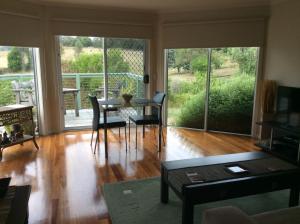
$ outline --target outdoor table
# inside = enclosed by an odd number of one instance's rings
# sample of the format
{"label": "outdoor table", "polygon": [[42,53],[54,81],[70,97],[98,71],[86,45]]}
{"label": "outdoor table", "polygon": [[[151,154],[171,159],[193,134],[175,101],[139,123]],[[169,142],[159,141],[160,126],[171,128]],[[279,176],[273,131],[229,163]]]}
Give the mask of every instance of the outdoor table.
{"label": "outdoor table", "polygon": [[[118,97],[120,94],[121,89],[116,87],[109,87],[108,89],[108,93],[112,93],[114,97]],[[104,96],[104,87],[99,87],[101,88],[98,88],[94,91],[101,96]]]}
{"label": "outdoor table", "polygon": [[73,88],[63,88],[63,92],[64,96],[66,94],[73,94],[75,106],[75,114],[77,118],[79,115],[78,97],[79,89]]}
{"label": "outdoor table", "polygon": [[[160,117],[161,117],[161,109],[162,105],[154,102],[152,99],[138,98],[130,100],[130,103],[125,103],[123,100],[119,99],[110,99],[108,100],[98,99],[99,106],[101,107],[103,111],[104,131],[104,135],[105,155],[106,160],[108,158],[108,154],[107,133],[107,128],[106,124],[107,120],[107,112],[111,111],[115,111],[119,109],[119,108],[132,107],[143,107],[143,115],[145,115],[145,107],[148,106],[154,106],[159,108]],[[161,119],[160,119],[159,127],[158,150],[160,153],[161,149],[162,127],[162,123]]]}

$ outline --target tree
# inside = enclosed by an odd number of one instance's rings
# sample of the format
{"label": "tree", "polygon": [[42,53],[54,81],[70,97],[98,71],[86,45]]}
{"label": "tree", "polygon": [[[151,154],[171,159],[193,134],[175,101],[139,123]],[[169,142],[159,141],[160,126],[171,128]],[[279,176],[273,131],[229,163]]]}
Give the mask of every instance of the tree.
{"label": "tree", "polygon": [[75,51],[76,55],[79,55],[81,53],[83,46],[82,42],[78,39],[77,39],[75,43]]}
{"label": "tree", "polygon": [[86,54],[82,53],[84,54],[80,54],[75,60],[70,63],[70,69],[72,72],[85,73],[98,73],[103,71],[103,55],[102,53]]}
{"label": "tree", "polygon": [[178,73],[180,73],[181,69],[183,69],[189,71],[190,71],[191,67],[191,63],[194,58],[198,56],[203,54],[203,53],[207,54],[207,50],[205,49],[176,49],[175,52],[175,59],[174,68],[177,68]]}
{"label": "tree", "polygon": [[103,48],[103,38],[101,38],[97,37],[93,39],[93,47],[98,48]]}
{"label": "tree", "polygon": [[76,39],[74,37],[68,36],[62,36],[60,39],[61,43],[63,46],[74,47],[75,45]]}
{"label": "tree", "polygon": [[257,49],[255,48],[232,48],[231,52],[230,53],[234,61],[235,60],[239,65],[239,69],[241,73],[248,74],[255,74],[256,69],[257,57]]}
{"label": "tree", "polygon": [[108,72],[128,72],[130,68],[129,63],[125,61],[124,61],[123,57],[121,53],[121,50],[116,49],[112,49],[108,51],[107,59],[108,61]]}
{"label": "tree", "polygon": [[173,49],[169,49],[168,52],[168,66],[170,67],[174,67],[175,65],[175,50]]}
{"label": "tree", "polygon": [[194,58],[193,60],[192,58],[191,64],[191,68],[192,72],[198,72],[202,74],[202,73],[206,73],[207,71],[208,63],[208,59],[207,55],[199,55],[199,56]]}
{"label": "tree", "polygon": [[7,57],[8,63],[8,67],[11,72],[17,72],[22,70],[22,54],[20,50],[20,49],[14,47],[9,53]]}
{"label": "tree", "polygon": [[[69,62],[65,62],[63,66],[68,67],[70,68],[68,69],[63,68],[64,71],[67,70],[71,72],[86,73],[98,73],[103,72],[103,54],[101,53],[94,53],[92,54],[82,53],[73,61]],[[113,50],[108,51],[107,61],[108,67],[108,69],[107,67],[108,72],[123,72],[125,73],[129,71],[130,67],[128,62],[124,61],[120,50],[113,49],[115,50]]]}
{"label": "tree", "polygon": [[87,37],[76,37],[76,43],[79,42],[81,42],[82,46],[85,47],[91,47],[93,44],[91,38]]}

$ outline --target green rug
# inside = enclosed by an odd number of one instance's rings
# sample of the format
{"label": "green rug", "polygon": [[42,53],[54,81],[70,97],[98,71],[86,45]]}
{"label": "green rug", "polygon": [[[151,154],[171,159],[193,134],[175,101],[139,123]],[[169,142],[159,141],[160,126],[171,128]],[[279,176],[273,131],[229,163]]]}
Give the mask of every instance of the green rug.
{"label": "green rug", "polygon": [[[160,203],[160,178],[152,178],[148,179],[124,182],[120,182],[112,184],[105,184],[103,190],[109,213],[113,224],[181,224],[181,208],[182,204],[179,198],[170,189],[170,199],[168,204],[164,204]],[[238,207],[250,215],[266,211],[288,207],[289,194],[289,190],[284,190],[270,193],[244,197],[211,203],[208,203],[195,206],[194,213],[194,223],[201,224],[201,219],[202,211],[209,208],[229,205],[233,205]]]}

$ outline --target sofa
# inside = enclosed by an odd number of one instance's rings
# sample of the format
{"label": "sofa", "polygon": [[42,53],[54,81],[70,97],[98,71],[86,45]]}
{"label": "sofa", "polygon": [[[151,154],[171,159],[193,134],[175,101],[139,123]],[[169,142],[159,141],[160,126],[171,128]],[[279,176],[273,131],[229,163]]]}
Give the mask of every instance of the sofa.
{"label": "sofa", "polygon": [[238,208],[230,206],[225,206],[227,207],[222,207],[205,210],[203,214],[202,224],[300,224],[300,207],[294,207],[277,210],[265,212],[254,215],[248,215]]}

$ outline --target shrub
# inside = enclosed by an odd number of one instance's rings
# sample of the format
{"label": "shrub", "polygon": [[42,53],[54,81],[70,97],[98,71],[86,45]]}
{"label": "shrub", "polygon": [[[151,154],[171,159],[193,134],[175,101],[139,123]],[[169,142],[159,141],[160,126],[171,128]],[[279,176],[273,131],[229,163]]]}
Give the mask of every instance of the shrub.
{"label": "shrub", "polygon": [[207,68],[208,64],[207,55],[201,55],[199,56],[194,58],[191,62],[191,68],[192,72],[198,72],[202,73],[207,72]]}
{"label": "shrub", "polygon": [[125,72],[123,73],[129,72],[130,68],[129,63],[125,61],[122,55],[122,54],[121,50],[117,49],[112,49],[108,51],[107,59],[108,61],[108,72]]}
{"label": "shrub", "polygon": [[257,59],[257,48],[232,48],[230,53],[232,57],[232,59],[236,61],[239,65],[240,72],[242,73],[251,74],[255,74]]}
{"label": "shrub", "polygon": [[[208,124],[209,129],[215,130],[250,134],[251,126],[252,109],[253,105],[254,77],[245,75],[238,75],[229,79],[222,79],[212,80],[210,91],[209,105]],[[194,128],[199,128],[203,127],[205,104],[204,102],[205,98],[205,90],[203,90],[193,96],[187,101],[186,101],[182,107],[180,115],[176,121],[176,125]]]}
{"label": "shrub", "polygon": [[21,51],[17,48],[14,47],[9,53],[7,57],[8,63],[8,67],[11,72],[17,72],[22,70],[22,55]]}
{"label": "shrub", "polygon": [[10,80],[2,80],[0,83],[1,96],[0,99],[0,105],[3,106],[11,104],[14,102],[15,102],[15,97],[12,90],[12,85]]}
{"label": "shrub", "polygon": [[[99,73],[103,72],[103,54],[101,53],[94,53],[92,54],[82,53],[73,61],[65,61],[62,63],[63,69],[63,71],[73,72],[84,73]],[[115,49],[108,52],[107,60],[108,66],[108,72],[125,72],[123,73],[129,72],[130,68],[129,63],[125,61],[122,55],[120,50]]]}
{"label": "shrub", "polygon": [[[98,73],[103,71],[103,57],[102,53],[87,54],[83,53],[79,55],[74,61],[70,62],[70,66],[69,67],[72,72],[85,73]],[[64,65],[67,66],[68,62]]]}

